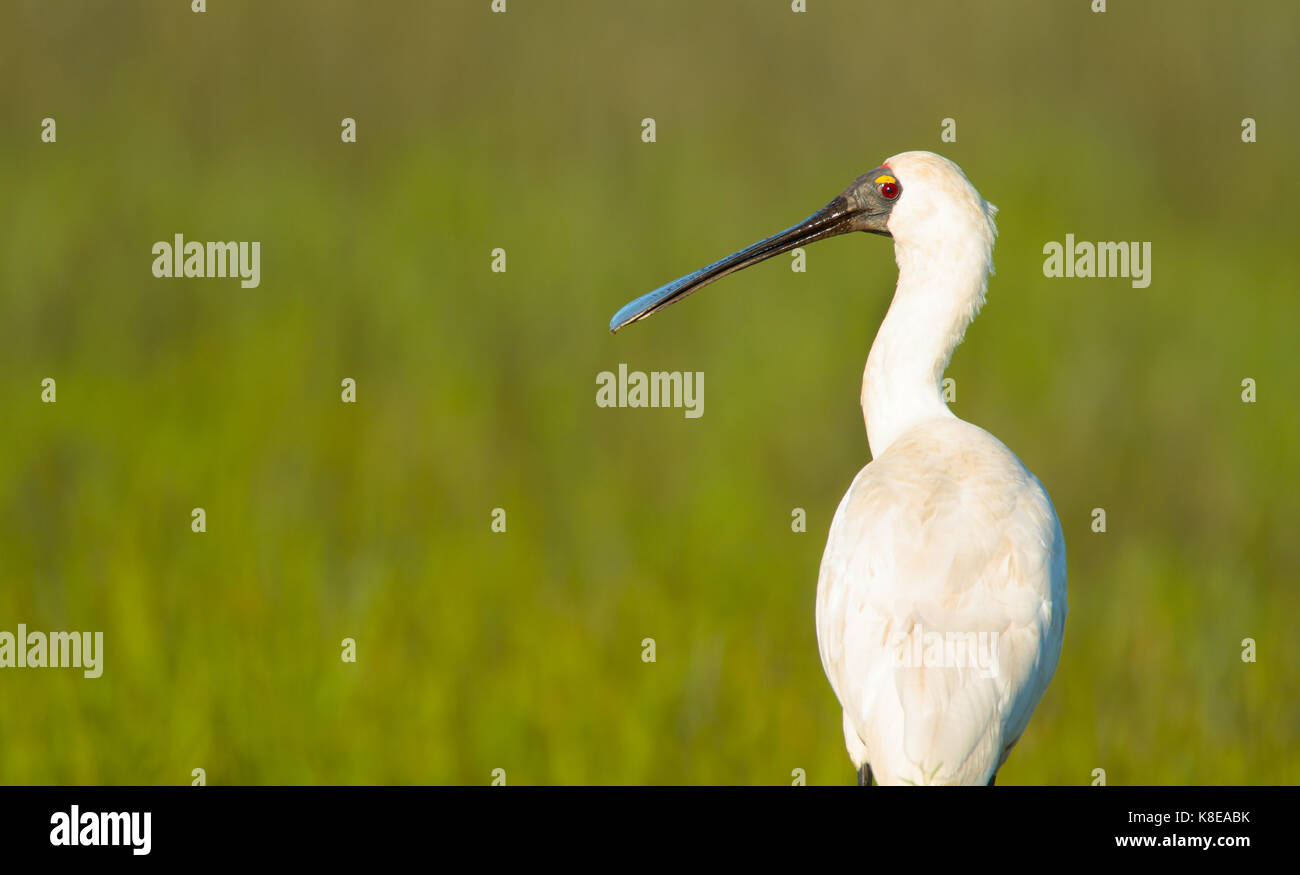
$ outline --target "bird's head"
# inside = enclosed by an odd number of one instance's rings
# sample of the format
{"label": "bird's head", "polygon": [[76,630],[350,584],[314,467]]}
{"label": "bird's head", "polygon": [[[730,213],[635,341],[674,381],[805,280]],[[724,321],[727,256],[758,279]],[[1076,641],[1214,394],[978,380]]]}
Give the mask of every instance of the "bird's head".
{"label": "bird's head", "polygon": [[898,154],[855,180],[830,203],[800,223],[674,281],[625,305],[610,321],[611,332],[649,316],[722,277],[798,247],[841,234],[858,231],[894,237],[900,269],[907,260],[940,254],[934,251],[958,241],[991,266],[991,248],[996,231],[993,218],[997,209],[983,200],[956,164],[932,152],[915,151]]}
{"label": "bird's head", "polygon": [[968,258],[981,260],[991,267],[991,254],[996,231],[994,219],[997,208],[983,199],[958,165],[943,156],[924,151],[911,151],[890,157],[875,173],[888,173],[897,177],[901,191],[892,204],[885,224],[894,241],[900,268],[904,268],[910,260],[937,265]]}

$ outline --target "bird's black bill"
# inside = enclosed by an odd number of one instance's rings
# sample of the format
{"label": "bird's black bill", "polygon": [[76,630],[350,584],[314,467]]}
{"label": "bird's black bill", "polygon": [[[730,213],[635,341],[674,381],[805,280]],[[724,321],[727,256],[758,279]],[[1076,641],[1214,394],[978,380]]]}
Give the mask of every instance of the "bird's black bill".
{"label": "bird's black bill", "polygon": [[682,299],[703,287],[729,274],[800,246],[855,230],[869,230],[886,233],[863,225],[857,220],[863,211],[843,193],[804,221],[701,269],[680,278],[632,301],[619,310],[610,321],[610,332],[615,332],[626,325],[640,320]]}

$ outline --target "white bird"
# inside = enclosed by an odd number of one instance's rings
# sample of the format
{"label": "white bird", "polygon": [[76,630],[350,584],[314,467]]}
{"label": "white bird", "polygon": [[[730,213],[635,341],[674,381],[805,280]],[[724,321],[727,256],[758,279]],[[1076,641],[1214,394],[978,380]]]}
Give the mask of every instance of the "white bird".
{"label": "white bird", "polygon": [[846,746],[863,784],[989,784],[1021,735],[1053,675],[1061,649],[1066,611],[1066,564],[1063,532],[1045,489],[1009,449],[989,433],[954,416],[943,399],[940,382],[953,352],[984,302],[996,233],[994,207],[983,199],[956,164],[931,152],[904,152],[885,161],[803,222],[631,302],[611,319],[611,331],[646,317],[721,277],[790,249],[853,230],[893,237],[899,276],[894,298],[868,355],[861,396],[872,460],[854,479],[833,519],[820,570],[816,609],[817,636],[823,666],[842,708]]}

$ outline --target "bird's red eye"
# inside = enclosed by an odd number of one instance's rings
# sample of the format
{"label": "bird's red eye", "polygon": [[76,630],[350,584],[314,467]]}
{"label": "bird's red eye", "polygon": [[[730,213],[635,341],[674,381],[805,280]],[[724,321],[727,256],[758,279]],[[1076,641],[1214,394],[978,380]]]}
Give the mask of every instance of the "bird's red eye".
{"label": "bird's red eye", "polygon": [[880,194],[887,199],[893,199],[897,197],[899,193],[899,188],[897,184],[893,182],[885,182],[880,187]]}

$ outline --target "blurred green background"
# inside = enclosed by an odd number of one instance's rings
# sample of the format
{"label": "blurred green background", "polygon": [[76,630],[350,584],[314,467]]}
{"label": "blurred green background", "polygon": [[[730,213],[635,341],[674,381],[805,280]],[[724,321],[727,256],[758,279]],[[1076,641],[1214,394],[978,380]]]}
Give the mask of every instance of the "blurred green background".
{"label": "blurred green background", "polygon": [[[990,300],[953,360],[957,414],[990,430],[1016,451],[1050,491],[1067,536],[1071,609],[1058,674],[998,783],[1088,784],[1102,767],[1109,783],[1294,783],[1300,780],[1300,599],[1297,232],[1296,4],[1119,1],[1095,15],[1087,2],[878,3],[813,0],[797,15],[786,0],[635,3],[490,2],[208,2],[28,1],[0,5],[0,629],[102,630],[106,655],[99,680],[69,669],[0,671],[0,783],[188,783],[199,766],[213,783],[488,783],[500,767],[511,784],[728,783],[852,783],[837,705],[820,666],[812,617],[818,564],[833,509],[868,455],[858,398],[862,367],[896,278],[889,242],[859,234],[812,246],[802,275],[782,257],[612,337],[606,321],[628,299],[802,218],[890,154],[916,148],[946,153],[1002,211]],[[261,240],[263,281],[154,279],[150,246],[179,232],[191,240]],[[1154,281],[1044,279],[1042,245],[1065,237],[1152,241]],[[596,374],[618,366],[706,373],[705,411],[596,408]],[[340,142],[342,118],[357,119],[358,143]],[[1258,119],[1258,143],[1241,142],[1242,118]],[[207,509],[207,533],[190,532],[191,508]],[[342,378],[357,380],[357,404],[340,403]],[[40,403],[44,377],[57,379],[57,404]],[[342,638],[356,638],[358,663],[340,661]],[[657,119],[657,143],[641,142],[642,118]],[[57,120],[57,144],[39,140],[45,116]],[[1258,381],[1258,403],[1241,402],[1242,379]],[[1092,533],[1092,508],[1107,509],[1108,532]],[[490,531],[492,508],[507,510],[507,533]],[[808,532],[790,531],[794,507],[807,509]],[[507,273],[489,270],[494,247],[507,250]],[[1258,641],[1258,663],[1240,660],[1245,637]],[[939,141],[944,117],[956,119],[957,142]],[[641,662],[645,637],[657,640],[657,663]]]}

